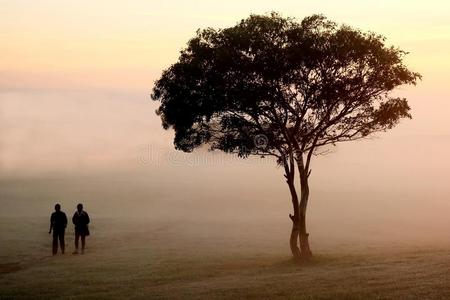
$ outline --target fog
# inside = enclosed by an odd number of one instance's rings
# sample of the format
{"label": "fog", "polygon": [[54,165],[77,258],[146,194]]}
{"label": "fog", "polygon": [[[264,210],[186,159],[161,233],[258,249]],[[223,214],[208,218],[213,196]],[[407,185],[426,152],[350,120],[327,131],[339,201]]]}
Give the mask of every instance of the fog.
{"label": "fog", "polygon": [[[156,106],[145,92],[94,91],[9,91],[1,93],[1,169],[0,196],[2,216],[47,216],[57,201],[70,215],[78,202],[82,202],[94,218],[140,218],[159,221],[192,222],[258,223],[282,227],[287,236],[290,225],[288,215],[291,211],[289,193],[281,170],[272,160],[259,158],[240,159],[231,155],[199,149],[193,153],[183,153],[173,149],[172,140],[173,132],[162,130],[159,119],[154,113]],[[445,133],[446,128],[434,125],[421,104],[420,94],[411,98],[414,120],[407,120],[392,131],[367,140],[339,145],[330,149],[331,153],[313,158],[311,181],[311,198],[308,213],[309,230],[314,241],[314,235],[335,240],[357,239],[364,240],[439,243],[448,241],[449,216],[450,209],[448,180],[450,136]],[[436,132],[426,133],[433,125]]]}

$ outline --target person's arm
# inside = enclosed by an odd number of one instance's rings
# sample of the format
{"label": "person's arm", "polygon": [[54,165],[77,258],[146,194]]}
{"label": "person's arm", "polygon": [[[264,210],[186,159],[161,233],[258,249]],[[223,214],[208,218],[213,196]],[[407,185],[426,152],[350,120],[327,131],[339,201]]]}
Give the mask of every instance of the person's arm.
{"label": "person's arm", "polygon": [[72,222],[75,226],[76,224],[76,214],[75,212],[72,218]]}
{"label": "person's arm", "polygon": [[54,215],[52,213],[50,220],[50,225],[49,234],[50,234],[53,228],[54,219]]}
{"label": "person's arm", "polygon": [[90,218],[88,214],[86,213],[88,212],[85,212],[86,216],[86,225],[90,223]]}
{"label": "person's arm", "polygon": [[64,228],[68,227],[67,226],[67,222],[68,223],[67,217],[65,213],[63,213],[64,219],[63,217],[64,224]]}

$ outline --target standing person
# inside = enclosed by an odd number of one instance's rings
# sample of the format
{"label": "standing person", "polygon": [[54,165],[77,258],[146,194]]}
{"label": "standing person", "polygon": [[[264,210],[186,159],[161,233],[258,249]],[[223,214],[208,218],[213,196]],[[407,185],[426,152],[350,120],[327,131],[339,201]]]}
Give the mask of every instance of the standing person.
{"label": "standing person", "polygon": [[89,234],[88,224],[90,223],[90,219],[89,216],[86,211],[83,210],[83,206],[81,203],[77,205],[77,210],[74,214],[72,220],[72,221],[75,226],[75,250],[72,254],[78,254],[79,244],[79,240],[81,237],[81,242],[82,246],[81,250],[81,254],[84,254],[85,244],[85,237],[89,235],[90,233]]}
{"label": "standing person", "polygon": [[54,208],[55,208],[55,212],[51,213],[50,224],[50,228],[49,233],[50,235],[53,229],[53,235],[52,254],[55,255],[57,254],[58,246],[58,239],[60,245],[61,253],[64,254],[65,250],[65,242],[64,237],[65,233],[65,229],[67,225],[67,218],[65,213],[61,211],[61,207],[60,204],[56,204]]}

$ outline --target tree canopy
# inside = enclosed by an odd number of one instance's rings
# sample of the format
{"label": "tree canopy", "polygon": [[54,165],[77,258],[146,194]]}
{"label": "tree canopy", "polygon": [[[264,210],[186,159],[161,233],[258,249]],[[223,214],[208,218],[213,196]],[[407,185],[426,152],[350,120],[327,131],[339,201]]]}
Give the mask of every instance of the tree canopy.
{"label": "tree canopy", "polygon": [[305,18],[301,22],[272,13],[271,15],[253,15],[231,28],[199,30],[181,53],[179,61],[163,72],[161,78],[155,83],[152,98],[162,102],[157,112],[161,117],[164,128],[172,127],[175,131],[175,148],[188,152],[205,143],[212,149],[234,152],[243,157],[253,154],[273,155],[281,159],[294,149],[303,153],[314,152],[321,146],[363,138],[374,132],[390,129],[402,118],[411,118],[407,99],[390,97],[389,92],[399,85],[416,83],[420,75],[409,70],[402,62],[405,52],[397,48],[384,46],[385,38],[374,33],[357,30],[345,25],[339,25],[320,15],[315,15]]}

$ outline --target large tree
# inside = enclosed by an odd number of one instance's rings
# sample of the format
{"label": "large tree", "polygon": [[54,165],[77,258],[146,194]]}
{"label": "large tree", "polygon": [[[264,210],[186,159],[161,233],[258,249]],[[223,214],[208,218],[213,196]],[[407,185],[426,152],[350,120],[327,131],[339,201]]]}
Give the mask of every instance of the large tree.
{"label": "large tree", "polygon": [[[368,33],[329,21],[324,16],[314,15],[300,21],[273,13],[269,15],[252,15],[231,28],[198,30],[181,54],[177,62],[164,71],[160,79],[155,82],[151,99],[161,102],[157,112],[165,129],[173,128],[175,132],[174,144],[176,149],[189,152],[202,145],[206,145],[212,150],[221,150],[245,158],[250,155],[271,156],[284,168],[284,175],[290,191],[293,211],[289,216],[292,221],[290,247],[294,258],[310,257],[311,253],[306,226],[306,212],[310,192],[308,181],[311,171],[311,158],[331,146],[341,142],[362,139],[374,133],[391,129],[403,118],[411,118],[410,109],[406,99],[393,97],[388,94],[396,87],[406,84],[415,84],[421,75],[409,70],[402,62],[405,52],[397,48],[385,46],[385,38],[372,32]],[[296,173],[299,179],[300,198],[297,191]]]}

